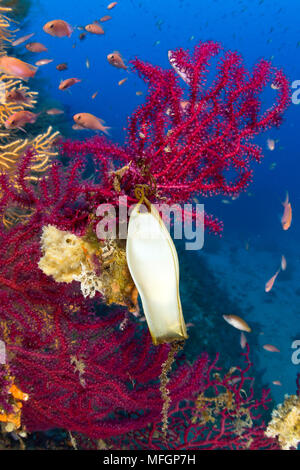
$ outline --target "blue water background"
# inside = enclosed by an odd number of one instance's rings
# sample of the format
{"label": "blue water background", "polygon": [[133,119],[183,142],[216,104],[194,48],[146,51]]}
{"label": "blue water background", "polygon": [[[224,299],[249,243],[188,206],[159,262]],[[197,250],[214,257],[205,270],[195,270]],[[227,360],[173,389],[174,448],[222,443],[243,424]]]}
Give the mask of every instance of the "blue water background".
{"label": "blue water background", "polygon": [[[145,95],[137,96],[135,91],[146,91],[146,87],[136,74],[117,69],[108,64],[106,56],[115,50],[120,51],[126,62],[136,56],[168,69],[167,50],[179,47],[192,49],[198,41],[214,40],[222,43],[225,49],[236,50],[241,53],[247,66],[251,67],[262,57],[272,60],[274,65],[284,70],[290,82],[300,79],[300,28],[299,24],[300,4],[298,0],[167,0],[119,0],[118,5],[109,12],[106,8],[108,1],[33,0],[31,9],[19,35],[35,32],[34,40],[44,43],[50,50],[46,53],[29,55],[33,64],[38,58],[48,57],[55,59],[53,63],[39,69],[37,77],[43,79],[43,87],[52,106],[61,106],[67,111],[63,118],[67,123],[69,135],[75,138],[93,136],[92,132],[72,132],[72,116],[79,112],[90,112],[102,118],[112,128],[111,139],[122,144],[124,140],[124,129],[129,115],[144,99]],[[257,325],[251,335],[257,335],[258,345],[256,368],[262,371],[264,382],[272,387],[272,392],[277,402],[281,402],[285,393],[295,393],[295,374],[300,371],[300,366],[291,363],[291,340],[300,339],[299,243],[300,227],[298,212],[300,201],[300,163],[299,159],[300,107],[292,103],[280,128],[270,130],[255,140],[263,146],[265,158],[260,165],[254,164],[254,182],[247,192],[234,201],[225,204],[220,197],[205,201],[206,209],[224,221],[223,238],[212,241],[207,235],[203,250],[198,255],[207,259],[220,282],[231,293],[233,301],[237,303],[240,315],[250,324]],[[47,21],[59,18],[67,21],[75,28],[71,38],[54,38],[44,33],[42,27]],[[82,42],[78,38],[81,31],[76,28],[90,23],[109,13],[113,18],[102,25],[105,31],[103,36],[88,35]],[[287,189],[293,208],[293,221],[290,230],[283,232],[280,223],[282,205]],[[275,272],[279,265],[282,252],[287,257],[288,270],[279,276],[273,292],[266,294],[263,285]],[[77,76],[83,82],[72,87],[70,93],[58,91],[59,80]],[[220,308],[220,320],[215,333],[217,338],[219,329],[231,328],[222,320],[222,314],[230,314],[223,304]],[[261,348],[266,342],[280,346],[281,353],[269,353]],[[276,139],[276,148],[272,153],[266,146],[267,138]],[[58,72],[55,67],[60,62],[68,62],[68,71]],[[268,90],[264,95],[268,104],[275,90]],[[272,380],[281,380],[282,387],[271,385]],[[118,87],[118,80],[129,78],[124,85]],[[39,109],[45,109],[45,103],[39,102]],[[97,91],[98,95],[93,101],[90,96]],[[222,345],[217,343],[216,347],[222,354]],[[197,329],[197,318],[192,318],[193,323]],[[275,169],[270,170],[271,163],[276,163]],[[86,67],[87,58],[91,68]],[[238,331],[235,339],[239,343]]]}

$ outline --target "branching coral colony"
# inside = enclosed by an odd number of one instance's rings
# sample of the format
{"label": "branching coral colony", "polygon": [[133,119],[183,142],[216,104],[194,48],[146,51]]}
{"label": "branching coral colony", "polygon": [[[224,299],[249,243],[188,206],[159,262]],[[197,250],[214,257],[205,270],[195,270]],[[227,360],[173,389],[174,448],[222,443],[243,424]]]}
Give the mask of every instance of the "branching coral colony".
{"label": "branching coral colony", "polygon": [[[174,70],[166,71],[136,59],[131,65],[149,85],[149,93],[145,103],[137,109],[129,120],[126,146],[122,147],[101,137],[79,142],[66,141],[60,144],[60,151],[67,164],[51,163],[32,185],[32,171],[36,161],[36,151],[29,150],[15,162],[13,180],[6,170],[0,176],[1,195],[0,210],[4,221],[8,210],[17,207],[26,217],[18,217],[9,228],[4,222],[0,232],[0,298],[1,338],[5,341],[7,361],[2,367],[0,403],[3,419],[16,433],[60,427],[77,433],[78,442],[86,436],[95,440],[98,448],[163,448],[277,448],[276,439],[265,436],[261,411],[268,405],[267,391],[263,391],[261,399],[254,399],[248,346],[244,366],[234,366],[225,376],[204,353],[192,366],[177,357],[175,371],[168,378],[167,369],[172,365],[186,335],[179,299],[177,306],[178,324],[171,335],[168,312],[158,323],[142,274],[136,269],[140,254],[132,237],[130,253],[124,241],[117,237],[99,239],[96,234],[97,208],[102,202],[115,205],[117,219],[119,196],[127,196],[126,204],[145,202],[152,225],[159,223],[161,236],[164,230],[158,215],[152,210],[153,202],[182,203],[192,200],[193,195],[238,194],[251,182],[251,160],[260,161],[262,150],[250,141],[255,135],[273,125],[278,125],[288,102],[289,87],[285,76],[265,61],[259,61],[251,75],[244,67],[237,53],[227,52],[218,64],[216,80],[208,88],[205,84],[210,59],[222,51],[220,45],[210,42],[199,44],[192,55],[181,49],[168,54]],[[173,283],[169,290],[168,302],[178,291],[178,267],[175,248],[168,237],[160,237],[160,245],[166,254],[166,268],[173,272]],[[276,85],[276,98],[272,107],[262,113],[258,95],[269,82]],[[138,289],[154,343],[139,321]],[[221,232],[221,223],[209,215],[205,215],[205,226],[213,232]],[[104,309],[103,303],[117,305],[113,311]],[[95,174],[86,179],[91,163]],[[234,170],[236,179],[228,178],[228,170]],[[179,85],[179,76],[186,81],[185,89]],[[12,390],[27,394],[19,399]],[[20,423],[20,401],[23,406]],[[174,262],[168,264],[171,253]],[[161,322],[164,329],[158,331]]]}

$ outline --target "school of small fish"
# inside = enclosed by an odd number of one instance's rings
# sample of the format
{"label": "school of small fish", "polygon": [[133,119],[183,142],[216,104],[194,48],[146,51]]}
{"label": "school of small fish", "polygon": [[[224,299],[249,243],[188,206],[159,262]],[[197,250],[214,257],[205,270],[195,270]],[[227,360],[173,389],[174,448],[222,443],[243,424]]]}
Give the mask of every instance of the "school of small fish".
{"label": "school of small fish", "polygon": [[[224,320],[236,329],[242,330],[240,338],[240,345],[243,350],[248,342],[243,331],[250,332],[251,330],[247,323],[241,318],[235,315],[223,315]],[[286,231],[291,227],[292,219],[292,207],[289,199],[289,195],[287,191],[286,197],[283,203],[283,213],[280,219],[281,225],[283,230]],[[264,289],[266,293],[270,292],[273,288],[276,280],[281,271],[285,271],[287,268],[287,262],[286,257],[282,254],[280,262],[280,266],[275,273],[266,283]],[[174,69],[182,79],[188,83],[188,77],[181,71],[176,69],[172,63],[172,57],[169,52],[169,60]],[[266,344],[262,346],[266,351],[279,353],[280,351],[277,347],[271,344]],[[274,152],[276,145],[276,140],[269,138],[267,140],[267,149]],[[282,384],[278,379],[271,382],[273,385],[282,386]],[[224,204],[230,204],[231,201],[227,199],[223,199],[220,201]],[[273,170],[276,166],[276,162],[273,162],[268,169]],[[272,83],[271,88],[275,90],[279,88],[276,84]],[[249,242],[247,241],[245,245],[246,250],[249,250]]]}
{"label": "school of small fish", "polygon": [[[54,19],[49,21],[44,24],[43,29],[44,33],[56,38],[71,38],[76,29],[81,30],[79,37],[80,41],[84,40],[88,34],[101,36],[106,33],[101,25],[113,19],[111,15],[105,14],[99,20],[95,20],[83,26],[73,27],[68,22],[63,19]],[[35,62],[35,66],[30,64],[15,57],[4,55],[0,57],[0,71],[18,79],[26,81],[34,77],[39,67],[47,65],[53,62],[53,58],[41,58]],[[88,112],[79,112],[72,117],[75,123],[71,126],[75,130],[90,130],[103,132],[108,135],[111,128],[100,118]],[[35,113],[27,111],[20,111],[13,114],[7,118],[4,124],[6,129],[18,129],[26,132],[24,128],[27,124],[34,124],[41,113]],[[32,33],[21,36],[11,43],[14,48],[25,43],[25,48],[32,53],[37,54],[48,52],[48,48],[41,42],[35,41],[27,42],[37,33]],[[116,68],[127,71],[127,67],[119,51],[114,51],[107,54],[106,58],[109,64]],[[20,103],[28,100],[23,92],[14,89],[6,93],[5,99],[9,102]],[[62,91],[67,91],[76,84],[81,83],[82,79],[75,77],[70,77],[60,81],[58,89]],[[56,116],[64,113],[64,109],[52,108],[44,111],[50,116]],[[56,65],[57,71],[62,72],[68,70],[68,66],[67,61]],[[115,8],[118,2],[111,2],[106,7],[109,11]],[[85,64],[88,71],[91,66],[90,59],[86,58]],[[128,80],[128,76],[118,81],[119,86],[125,83]],[[91,99],[95,99],[98,94],[98,90],[92,94]],[[75,43],[72,47],[76,47]]]}

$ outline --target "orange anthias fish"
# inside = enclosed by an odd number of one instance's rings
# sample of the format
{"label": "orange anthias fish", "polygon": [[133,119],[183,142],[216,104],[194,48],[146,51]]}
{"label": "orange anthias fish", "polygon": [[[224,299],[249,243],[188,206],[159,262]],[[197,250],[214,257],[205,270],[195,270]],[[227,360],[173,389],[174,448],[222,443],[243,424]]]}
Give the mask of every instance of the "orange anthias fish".
{"label": "orange anthias fish", "polygon": [[106,123],[101,119],[89,113],[79,113],[75,115],[74,114],[73,118],[76,124],[86,129],[95,130],[99,130],[103,132],[107,135],[109,135],[109,133],[110,127],[105,126],[102,124]]}
{"label": "orange anthias fish", "polygon": [[76,78],[70,78],[61,82],[59,86],[59,90],[65,90],[72,86],[73,85],[77,83],[81,82],[81,80]]}
{"label": "orange anthias fish", "polygon": [[232,326],[242,331],[251,332],[251,328],[249,326],[243,319],[238,316],[234,315],[223,315],[224,320]]}
{"label": "orange anthias fish", "polygon": [[34,66],[14,57],[10,57],[5,55],[5,56],[0,57],[0,71],[13,76],[20,79],[27,80],[30,78],[34,77],[37,70],[37,67]]}
{"label": "orange anthias fish", "polygon": [[271,290],[278,275],[280,271],[279,269],[269,280],[265,285],[265,292],[267,292],[271,291]]}
{"label": "orange anthias fish", "polygon": [[106,15],[100,18],[100,22],[105,22],[110,20],[111,18],[112,20],[112,17],[108,15]]}
{"label": "orange anthias fish", "polygon": [[126,70],[127,70],[127,66],[124,63],[121,55],[118,51],[114,51],[113,53],[107,55],[107,59],[110,64],[118,68],[120,68]]}
{"label": "orange anthias fish", "polygon": [[64,111],[60,109],[56,108],[52,108],[48,110],[45,112],[49,115],[59,115],[64,113]]}
{"label": "orange anthias fish", "polygon": [[68,69],[68,67],[67,63],[61,63],[57,65],[56,68],[59,71],[63,71]]}
{"label": "orange anthias fish", "polygon": [[264,347],[263,348],[268,351],[271,352],[280,352],[280,350],[275,346],[271,344],[266,344],[262,346]]}
{"label": "orange anthias fish", "polygon": [[290,228],[292,220],[292,209],[291,205],[289,201],[289,196],[287,192],[285,201],[283,203],[284,208],[284,212],[281,219],[281,222],[283,230],[287,230]]}
{"label": "orange anthias fish", "polygon": [[18,128],[22,129],[27,123],[31,123],[31,124],[35,123],[40,113],[36,114],[29,111],[25,111],[24,110],[16,112],[12,115],[5,121],[4,125],[6,129],[14,129]]}
{"label": "orange anthias fish", "polygon": [[85,30],[90,33],[99,35],[103,35],[104,34],[104,30],[103,29],[100,25],[96,23],[92,23],[85,26]]}
{"label": "orange anthias fish", "polygon": [[247,341],[246,337],[242,331],[240,338],[240,345],[243,350],[246,347]]}
{"label": "orange anthias fish", "polygon": [[125,79],[121,79],[118,83],[119,87],[120,86],[125,83],[128,79],[129,78],[123,78]]}
{"label": "orange anthias fish", "polygon": [[54,20],[47,22],[43,27],[44,32],[45,32],[50,35],[56,37],[66,37],[64,36],[70,37],[73,31],[71,27],[66,21],[62,20]]}
{"label": "orange anthias fish", "polygon": [[275,141],[272,139],[267,139],[267,146],[270,151],[273,151],[275,148]]}
{"label": "orange anthias fish", "polygon": [[26,95],[25,93],[20,90],[14,89],[11,90],[6,92],[5,96],[6,102],[21,103],[29,103],[30,100],[29,99]]}
{"label": "orange anthias fish", "polygon": [[31,42],[25,45],[26,49],[32,52],[38,53],[43,52],[48,50],[42,43],[36,42]]}
{"label": "orange anthias fish", "polygon": [[281,260],[281,267],[282,271],[285,271],[287,266],[287,262],[285,257],[286,256],[282,255]]}
{"label": "orange anthias fish", "polygon": [[117,5],[117,2],[111,2],[107,7],[108,10],[111,10],[113,8]]}
{"label": "orange anthias fish", "polygon": [[32,37],[35,33],[31,33],[31,34],[26,35],[19,38],[12,43],[12,46],[17,46],[23,43]]}
{"label": "orange anthias fish", "polygon": [[36,62],[35,63],[36,66],[41,66],[46,65],[54,61],[52,60],[54,59],[43,59],[39,60]]}

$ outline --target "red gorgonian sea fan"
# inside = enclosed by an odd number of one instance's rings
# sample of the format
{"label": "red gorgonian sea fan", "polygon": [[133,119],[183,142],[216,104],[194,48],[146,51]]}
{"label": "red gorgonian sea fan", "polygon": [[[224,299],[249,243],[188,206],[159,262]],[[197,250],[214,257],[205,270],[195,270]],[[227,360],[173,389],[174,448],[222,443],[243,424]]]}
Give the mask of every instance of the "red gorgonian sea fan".
{"label": "red gorgonian sea fan", "polygon": [[[83,162],[72,162],[68,171],[53,165],[50,173],[33,190],[28,183],[27,175],[30,170],[30,153],[25,156],[20,166],[17,189],[10,187],[6,176],[0,175],[0,183],[3,196],[0,203],[1,212],[10,204],[17,203],[34,211],[26,222],[19,223],[9,230],[0,228],[0,334],[6,344],[7,370],[17,386],[30,397],[22,407],[22,422],[30,432],[60,427],[93,439],[102,439],[109,448],[200,448],[276,448],[276,441],[263,437],[264,424],[260,414],[270,400],[265,390],[259,400],[253,396],[252,378],[247,375],[251,365],[247,350],[245,367],[236,367],[222,377],[215,361],[211,362],[205,353],[191,366],[179,360],[168,384],[172,406],[169,425],[168,442],[163,439],[161,420],[162,401],[158,381],[162,364],[167,358],[169,345],[152,346],[149,332],[141,332],[142,325],[131,316],[123,329],[125,309],[107,313],[102,312],[101,299],[84,299],[77,284],[57,283],[37,268],[41,254],[40,243],[42,228],[50,223],[61,229],[82,233],[88,217],[91,183],[79,180],[84,168]],[[6,406],[2,400],[0,406]]]}
{"label": "red gorgonian sea fan", "polygon": [[[183,400],[173,405],[169,417],[169,430],[167,443],[162,438],[161,423],[153,421],[146,427],[121,436],[109,438],[105,442],[106,449],[155,450],[246,450],[255,450],[262,449],[275,450],[280,448],[276,440],[268,437],[264,434],[265,426],[263,414],[271,401],[268,390],[263,390],[260,398],[255,397],[254,390],[255,378],[248,375],[252,365],[249,356],[249,345],[246,343],[246,350],[242,355],[245,361],[240,366],[240,361],[225,374],[217,364],[218,357],[201,370],[201,384],[193,400]],[[97,443],[90,441],[89,448],[97,447]]]}
{"label": "red gorgonian sea fan", "polygon": [[[123,174],[120,189],[123,194],[134,197],[135,184],[146,184],[153,189],[151,202],[184,203],[190,201],[192,195],[210,196],[220,194],[231,196],[236,195],[247,188],[252,178],[251,161],[259,162],[262,157],[262,149],[252,142],[254,136],[271,127],[280,125],[283,113],[289,104],[289,83],[282,71],[278,70],[265,60],[260,60],[250,73],[244,66],[241,56],[235,52],[226,52],[216,65],[216,74],[211,85],[207,85],[211,59],[222,51],[222,46],[213,42],[205,42],[196,46],[193,55],[182,49],[169,53],[170,62],[177,72],[160,68],[136,59],[132,61],[133,68],[148,85],[149,91],[145,103],[138,107],[129,119],[127,132],[126,147],[121,148],[97,138],[81,142],[66,141],[63,145],[63,152],[70,156],[95,152],[107,170],[107,158],[114,157],[125,165],[130,163],[129,169]],[[268,84],[276,88],[276,97],[272,106],[263,112],[259,96]],[[223,224],[207,214],[204,219],[206,227],[214,232],[220,232]],[[181,76],[187,84],[182,87]]]}
{"label": "red gorgonian sea fan", "polygon": [[[41,252],[40,241],[43,227],[50,224],[73,233],[84,233],[90,211],[90,201],[103,196],[102,190],[81,179],[85,166],[83,160],[72,162],[69,168],[64,170],[55,164],[44,178],[33,188],[29,182],[31,152],[21,162],[16,179],[16,187],[11,187],[7,175],[0,175],[0,217],[5,213],[6,208],[16,204],[32,212],[25,222],[20,222],[8,230],[0,225],[0,336],[6,344],[7,365],[5,372],[18,387],[30,396],[22,409],[22,422],[29,431],[45,430],[57,427],[83,433],[87,436],[103,439],[145,427],[150,422],[161,419],[162,402],[158,378],[161,372],[161,365],[167,359],[169,346],[153,347],[149,333],[142,330],[142,324],[128,318],[126,328],[122,328],[127,311],[119,309],[109,313],[101,311],[103,304],[100,296],[94,300],[84,298],[77,283],[57,283],[38,268]],[[183,398],[192,396],[195,390],[201,383],[202,370],[207,364],[206,358],[197,360],[192,367],[186,364],[177,367],[169,384],[170,397],[175,403]],[[8,412],[3,395],[8,388],[0,373],[0,385],[5,386],[0,395],[0,405]]]}

